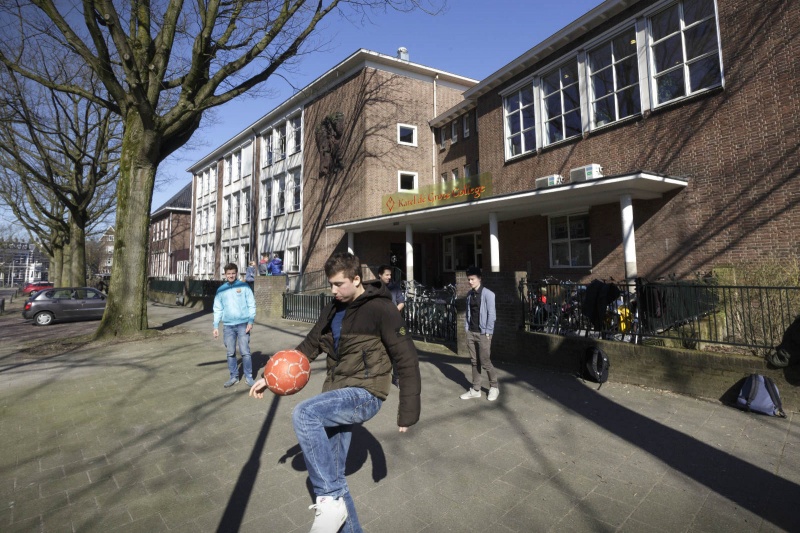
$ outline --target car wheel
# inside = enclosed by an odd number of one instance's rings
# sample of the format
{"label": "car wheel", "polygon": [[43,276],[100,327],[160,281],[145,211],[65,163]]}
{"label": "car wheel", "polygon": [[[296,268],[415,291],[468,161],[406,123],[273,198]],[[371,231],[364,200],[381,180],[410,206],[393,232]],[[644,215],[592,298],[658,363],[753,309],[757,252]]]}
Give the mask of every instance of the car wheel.
{"label": "car wheel", "polygon": [[52,321],[54,317],[52,313],[44,311],[46,312],[41,312],[37,314],[34,318],[36,324],[42,326],[49,325]]}

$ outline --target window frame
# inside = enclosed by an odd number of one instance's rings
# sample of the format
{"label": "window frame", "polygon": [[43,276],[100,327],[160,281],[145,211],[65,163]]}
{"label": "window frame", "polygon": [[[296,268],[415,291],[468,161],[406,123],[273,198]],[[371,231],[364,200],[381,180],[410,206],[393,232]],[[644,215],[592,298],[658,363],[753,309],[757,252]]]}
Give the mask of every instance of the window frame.
{"label": "window frame", "polygon": [[[583,269],[592,268],[592,256],[591,237],[588,211],[578,211],[575,212],[556,214],[548,216],[548,244],[549,262],[550,268],[560,269],[571,268]],[[588,264],[573,264],[574,258],[577,255],[573,253],[572,246],[573,242],[586,242],[588,245]],[[569,256],[569,264],[563,265],[554,263],[554,257],[553,248],[555,244],[562,244],[567,243]],[[554,239],[553,234],[553,220],[560,218],[567,218],[567,238]],[[586,237],[573,238],[571,220],[573,218],[586,218]]]}
{"label": "window frame", "polygon": [[[418,147],[418,131],[417,126],[403,123],[397,123],[397,143],[401,145],[414,147]],[[404,128],[411,130],[412,140],[411,142],[403,141],[401,133]]]}
{"label": "window frame", "polygon": [[[417,193],[419,190],[418,173],[416,172],[404,170],[398,170],[397,177],[397,188],[398,192],[403,193]],[[402,176],[413,176],[413,189],[405,189],[401,187],[402,183]]]}
{"label": "window frame", "polygon": [[[539,147],[539,135],[537,123],[541,114],[536,112],[537,108],[536,87],[535,79],[531,77],[516,85],[510,90],[502,95],[503,102],[504,147],[506,160],[514,159],[536,151]],[[519,131],[512,133],[510,117],[515,114],[519,114]],[[521,151],[513,155],[511,149],[512,145],[511,140],[519,135]],[[533,109],[533,121],[529,126],[525,128],[524,113],[528,109]],[[518,102],[517,108],[510,112],[508,100],[515,97]],[[525,105],[522,92],[530,90],[530,102]],[[533,134],[533,145],[529,148],[525,141],[527,134]]]}
{"label": "window frame", "polygon": [[457,143],[458,139],[458,129],[459,121],[460,120],[456,119],[451,122],[451,135],[450,139],[451,141],[451,145]]}
{"label": "window frame", "polygon": [[298,116],[290,118],[290,124],[292,132],[292,154],[302,152],[302,116]]}
{"label": "window frame", "polygon": [[[642,114],[642,75],[638,59],[639,53],[639,46],[636,26],[634,21],[631,21],[587,50],[585,63],[586,75],[586,87],[590,125],[588,125],[593,130]],[[620,117],[620,94],[628,90],[633,90],[638,99],[638,110],[624,116]],[[630,84],[623,86],[619,86],[617,66],[631,59],[636,71]],[[614,116],[602,124],[598,124],[596,103],[609,98],[614,104]],[[634,49],[633,53],[620,58],[615,49],[615,42],[629,32],[633,33]],[[605,71],[611,71],[611,90],[598,98],[596,94],[594,81],[595,77]],[[592,68],[592,55],[599,52],[605,47],[610,47],[610,61],[608,65],[596,70]]]}
{"label": "window frame", "polygon": [[291,206],[290,212],[296,212],[301,210],[302,206],[302,177],[299,168],[289,170],[289,175],[291,178]]}
{"label": "window frame", "polygon": [[[482,233],[478,231],[476,232],[468,232],[446,235],[442,236],[442,270],[445,272],[455,272],[462,269],[456,268],[455,260],[456,252],[455,239],[461,237],[472,235],[473,239],[473,264],[481,268],[482,260]],[[450,245],[448,250],[448,241]]]}
{"label": "window frame", "polygon": [[439,149],[443,151],[446,147],[446,126],[443,126],[439,128]]}
{"label": "window frame", "polygon": [[277,183],[276,191],[276,195],[275,216],[286,215],[286,173],[284,173],[274,179]]}
{"label": "window frame", "polygon": [[285,252],[285,256],[286,260],[284,263],[287,272],[300,272],[300,246],[293,246],[287,248]]}
{"label": "window frame", "polygon": [[262,192],[261,201],[262,205],[261,214],[261,220],[272,218],[272,209],[273,201],[272,197],[273,183],[273,178],[268,178],[262,181]]}

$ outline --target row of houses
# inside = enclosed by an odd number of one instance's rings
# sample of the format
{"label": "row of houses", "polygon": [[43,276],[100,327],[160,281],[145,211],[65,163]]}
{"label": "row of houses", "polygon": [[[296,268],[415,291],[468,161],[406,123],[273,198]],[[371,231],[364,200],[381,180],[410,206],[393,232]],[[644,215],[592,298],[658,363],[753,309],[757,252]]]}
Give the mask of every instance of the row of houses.
{"label": "row of houses", "polygon": [[[188,168],[194,179],[181,194],[180,214],[166,205],[152,214],[151,275],[182,273],[204,278],[219,278],[227,261],[243,265],[267,252],[280,254],[288,272],[318,271],[333,251],[353,251],[367,264],[377,265],[397,256],[404,277],[435,286],[453,280],[455,272],[475,264],[488,271],[525,271],[533,276],[577,280],[694,275],[724,265],[744,265],[770,257],[780,260],[800,257],[800,246],[793,235],[800,222],[799,136],[800,94],[796,84],[800,46],[793,29],[800,25],[800,3],[784,1],[750,2],[742,0],[608,0],[480,81],[412,62],[405,47],[394,56],[360,49]],[[180,253],[168,237],[178,231],[186,237]]]}

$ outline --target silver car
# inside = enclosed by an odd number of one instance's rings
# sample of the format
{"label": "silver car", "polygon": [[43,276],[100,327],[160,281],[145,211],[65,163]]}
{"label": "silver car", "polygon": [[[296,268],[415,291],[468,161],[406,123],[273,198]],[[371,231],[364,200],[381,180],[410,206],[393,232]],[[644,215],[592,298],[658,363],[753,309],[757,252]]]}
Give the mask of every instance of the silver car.
{"label": "silver car", "polygon": [[102,293],[93,288],[85,287],[77,287],[65,288],[52,288],[39,291],[26,302],[22,314],[25,319],[33,319],[37,325],[47,325],[56,320],[60,321],[90,319],[101,319],[104,313],[106,304],[106,296]]}

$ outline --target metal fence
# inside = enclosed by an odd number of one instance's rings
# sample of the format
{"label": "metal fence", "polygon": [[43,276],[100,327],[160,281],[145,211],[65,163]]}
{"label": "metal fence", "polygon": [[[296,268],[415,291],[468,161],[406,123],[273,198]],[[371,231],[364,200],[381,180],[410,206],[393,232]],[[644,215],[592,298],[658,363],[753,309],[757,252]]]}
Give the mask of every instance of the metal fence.
{"label": "metal fence", "polygon": [[332,301],[333,296],[328,294],[318,294],[314,295],[306,294],[297,294],[288,292],[283,294],[283,318],[286,319],[311,323],[315,323],[319,317],[322,310],[328,303]]}
{"label": "metal fence", "polygon": [[520,280],[519,289],[523,304],[524,326],[527,330],[566,335],[581,335],[635,343],[664,344],[666,340],[677,341],[682,347],[695,348],[701,343],[743,347],[758,355],[764,355],[780,342],[784,333],[800,311],[800,287],[734,286],[717,284],[714,278],[695,281],[651,282],[641,279],[634,284],[595,281],[589,284],[579,284],[554,280]]}
{"label": "metal fence", "polygon": [[457,339],[456,331],[457,317],[457,310],[455,304],[455,287],[450,285],[442,289],[428,289],[419,284],[407,284],[404,287],[406,295],[405,305],[402,311],[408,333],[414,337],[421,338],[426,342],[455,343]]}
{"label": "metal fence", "polygon": [[184,288],[184,283],[182,279],[178,280],[174,280],[167,278],[149,278],[149,291],[178,294],[183,294]]}

